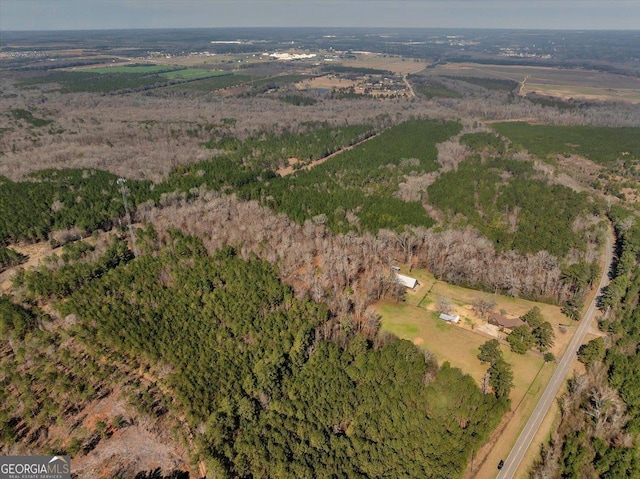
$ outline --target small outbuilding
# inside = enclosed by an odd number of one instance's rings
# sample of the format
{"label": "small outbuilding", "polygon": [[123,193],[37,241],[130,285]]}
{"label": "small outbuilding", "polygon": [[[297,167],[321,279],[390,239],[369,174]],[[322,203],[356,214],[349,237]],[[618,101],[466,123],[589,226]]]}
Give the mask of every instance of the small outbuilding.
{"label": "small outbuilding", "polygon": [[457,323],[461,320],[459,315],[451,315],[443,313],[442,312],[439,316],[440,319],[451,323]]}
{"label": "small outbuilding", "polygon": [[418,280],[398,273],[396,273],[396,282],[408,288],[413,289],[417,286],[418,282]]}

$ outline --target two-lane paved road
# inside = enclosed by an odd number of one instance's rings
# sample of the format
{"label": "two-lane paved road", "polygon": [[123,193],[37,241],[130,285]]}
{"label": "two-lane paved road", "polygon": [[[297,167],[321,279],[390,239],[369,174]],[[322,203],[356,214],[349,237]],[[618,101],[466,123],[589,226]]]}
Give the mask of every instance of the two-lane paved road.
{"label": "two-lane paved road", "polygon": [[[497,479],[513,479],[517,470],[532,441],[558,392],[564,381],[575,356],[595,316],[597,294],[590,304],[588,310],[579,324],[575,333],[561,359],[543,394],[506,460],[502,469],[497,475]],[[605,258],[602,276],[599,285],[599,291],[609,283],[609,272],[613,257],[612,234],[608,231],[605,248]]]}

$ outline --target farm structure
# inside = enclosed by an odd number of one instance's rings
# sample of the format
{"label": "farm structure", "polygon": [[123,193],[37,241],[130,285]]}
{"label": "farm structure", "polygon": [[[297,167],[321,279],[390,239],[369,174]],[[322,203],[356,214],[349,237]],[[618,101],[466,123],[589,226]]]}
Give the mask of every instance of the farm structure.
{"label": "farm structure", "polygon": [[396,282],[408,288],[413,289],[418,285],[418,280],[414,278],[397,273],[396,274]]}
{"label": "farm structure", "polygon": [[439,319],[452,323],[457,323],[461,320],[459,315],[451,315],[443,313],[439,314]]}
{"label": "farm structure", "polygon": [[488,323],[499,327],[510,330],[525,324],[523,321],[518,318],[508,318],[502,314],[496,313],[492,313],[489,317]]}

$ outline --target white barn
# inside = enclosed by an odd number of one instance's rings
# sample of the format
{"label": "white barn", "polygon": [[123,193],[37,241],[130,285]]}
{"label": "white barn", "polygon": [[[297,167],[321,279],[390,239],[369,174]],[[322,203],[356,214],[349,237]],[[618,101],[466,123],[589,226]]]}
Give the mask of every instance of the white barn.
{"label": "white barn", "polygon": [[417,286],[418,282],[418,280],[398,273],[396,273],[396,281],[400,284],[408,288],[413,289]]}
{"label": "white barn", "polygon": [[447,322],[456,323],[460,322],[460,316],[458,315],[451,315],[443,313],[439,314],[439,318]]}

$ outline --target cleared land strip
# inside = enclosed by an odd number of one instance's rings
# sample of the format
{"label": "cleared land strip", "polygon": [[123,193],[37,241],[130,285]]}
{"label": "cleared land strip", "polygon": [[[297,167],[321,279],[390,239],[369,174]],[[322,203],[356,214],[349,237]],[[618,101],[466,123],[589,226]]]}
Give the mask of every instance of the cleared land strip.
{"label": "cleared land strip", "polygon": [[411,97],[413,98],[416,96],[412,86],[408,80],[406,75],[403,75],[403,81],[405,84],[409,92]]}
{"label": "cleared land strip", "polygon": [[[308,170],[318,165],[323,163],[331,158],[336,156],[355,147],[368,141],[378,136],[384,129],[358,142],[346,147],[342,148],[337,151],[319,159],[311,162],[307,164],[300,168],[301,171],[303,169]],[[282,177],[290,175],[297,171],[293,166],[296,163],[291,163],[287,166],[281,168],[277,170],[277,174]]]}
{"label": "cleared land strip", "polygon": [[[544,418],[564,381],[577,352],[587,333],[595,316],[597,296],[596,294],[591,302],[588,309],[578,327],[544,392],[506,460],[502,469],[497,475],[497,479],[510,479],[514,478],[517,470]],[[601,279],[598,287],[599,291],[609,283],[609,271],[613,258],[613,250],[611,234],[607,234],[605,249],[605,260]]]}

